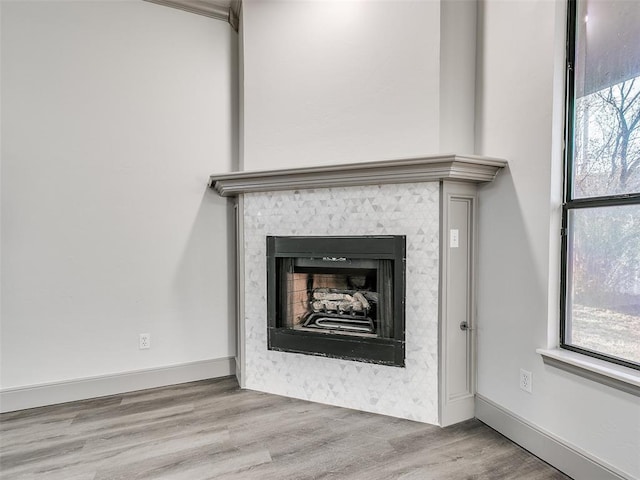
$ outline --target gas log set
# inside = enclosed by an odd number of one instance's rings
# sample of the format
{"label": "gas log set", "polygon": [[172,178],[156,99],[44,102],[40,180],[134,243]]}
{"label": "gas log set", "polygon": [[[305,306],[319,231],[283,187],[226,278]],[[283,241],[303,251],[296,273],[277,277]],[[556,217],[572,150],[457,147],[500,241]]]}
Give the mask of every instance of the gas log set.
{"label": "gas log set", "polygon": [[378,296],[375,292],[340,290],[324,288],[312,290],[310,302],[311,312],[306,316],[303,326],[310,328],[332,329],[357,332],[375,333],[375,326],[373,320],[368,315],[372,308],[377,304]]}

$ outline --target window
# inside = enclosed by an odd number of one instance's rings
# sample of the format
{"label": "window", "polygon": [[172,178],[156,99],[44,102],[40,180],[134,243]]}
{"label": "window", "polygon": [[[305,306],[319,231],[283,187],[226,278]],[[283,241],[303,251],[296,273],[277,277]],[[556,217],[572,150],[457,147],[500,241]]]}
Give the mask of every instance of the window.
{"label": "window", "polygon": [[569,0],[567,70],[567,123],[565,186],[565,201],[563,209],[561,347],[640,370],[640,2],[624,0]]}

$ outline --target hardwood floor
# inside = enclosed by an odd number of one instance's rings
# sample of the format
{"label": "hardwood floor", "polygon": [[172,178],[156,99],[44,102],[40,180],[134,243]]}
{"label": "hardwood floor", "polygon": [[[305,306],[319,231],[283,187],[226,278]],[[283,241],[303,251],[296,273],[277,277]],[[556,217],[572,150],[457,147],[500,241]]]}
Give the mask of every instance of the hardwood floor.
{"label": "hardwood floor", "polygon": [[226,378],[191,383],[0,415],[0,478],[7,480],[21,479],[74,480],[138,479],[187,480],[222,479],[401,479],[406,480],[489,479],[547,480],[568,478],[477,420],[468,421],[445,429],[419,423],[239,389],[234,378]]}

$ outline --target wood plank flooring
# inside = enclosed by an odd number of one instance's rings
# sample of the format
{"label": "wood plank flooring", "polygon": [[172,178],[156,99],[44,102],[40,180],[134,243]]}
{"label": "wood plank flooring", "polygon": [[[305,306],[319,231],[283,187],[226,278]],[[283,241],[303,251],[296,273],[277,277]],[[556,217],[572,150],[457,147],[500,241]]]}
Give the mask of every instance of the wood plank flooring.
{"label": "wood plank flooring", "polygon": [[355,480],[400,479],[404,480],[493,479],[547,480],[568,478],[477,420],[468,421],[445,429],[419,423],[239,389],[234,377],[179,385],[4,414],[0,416],[0,478],[4,480],[24,479],[71,480],[159,479],[164,480],[244,479],[344,479]]}

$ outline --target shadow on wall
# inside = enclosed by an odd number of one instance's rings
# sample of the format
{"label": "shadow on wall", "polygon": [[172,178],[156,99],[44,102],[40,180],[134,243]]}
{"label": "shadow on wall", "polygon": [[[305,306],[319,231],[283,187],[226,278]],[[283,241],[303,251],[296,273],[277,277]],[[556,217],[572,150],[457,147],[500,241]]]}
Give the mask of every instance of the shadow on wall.
{"label": "shadow on wall", "polygon": [[206,345],[206,350],[199,353],[202,359],[229,357],[235,355],[235,224],[234,201],[220,196],[206,186],[173,281],[173,290],[177,305],[177,310],[183,318],[177,319],[181,327],[178,331],[183,337],[181,344],[188,350],[193,331],[204,332],[211,338],[197,344]]}
{"label": "shadow on wall", "polygon": [[[485,368],[486,362],[496,365],[504,364],[505,353],[511,354],[511,358],[521,358],[524,352],[531,357],[527,361],[539,361],[534,348],[546,347],[548,307],[548,273],[545,267],[548,263],[547,258],[542,258],[547,246],[548,236],[544,237],[545,245],[536,245],[533,240],[537,237],[525,221],[525,214],[517,193],[512,170],[508,166],[498,176],[495,181],[482,187],[479,191],[478,258],[477,292],[479,393],[486,391],[488,386],[483,381],[482,371],[495,371],[494,367]],[[488,383],[495,383],[495,378]]]}

